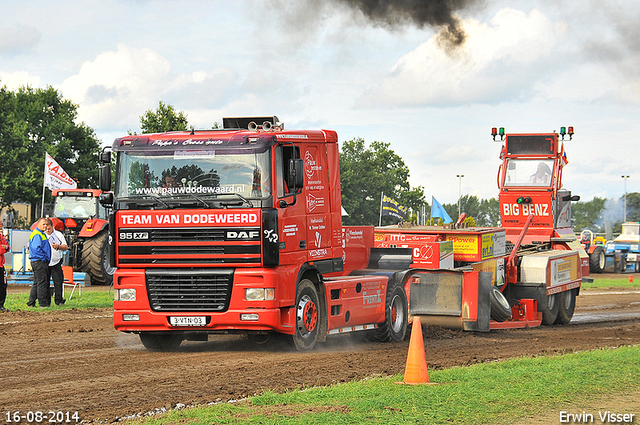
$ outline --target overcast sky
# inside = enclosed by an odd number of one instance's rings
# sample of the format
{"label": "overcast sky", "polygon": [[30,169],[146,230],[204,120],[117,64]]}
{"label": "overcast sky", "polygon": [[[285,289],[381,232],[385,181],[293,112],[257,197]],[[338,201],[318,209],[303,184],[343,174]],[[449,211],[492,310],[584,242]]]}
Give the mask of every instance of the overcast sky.
{"label": "overcast sky", "polygon": [[[496,1],[452,0],[456,10],[430,17],[431,8],[379,16],[367,8],[367,0],[196,0],[82,0],[4,0],[0,5],[0,83],[13,90],[27,84],[33,87],[53,86],[79,106],[79,119],[94,129],[105,146],[129,130],[139,131],[139,116],[162,101],[184,111],[195,128],[209,128],[225,116],[277,115],[288,129],[336,129],[341,142],[357,137],[386,142],[409,166],[411,186],[423,186],[427,200],[434,196],[442,203],[457,203],[460,173],[462,193],[488,198],[497,196],[496,176],[500,144],[492,142],[490,128],[504,126],[508,132],[551,132],[563,126],[575,126],[575,138],[565,143],[569,163],[564,172],[564,186],[587,201],[598,196],[616,199],[624,193],[623,174],[628,175],[627,192],[640,192],[640,55],[640,2],[582,0]],[[437,23],[447,22],[461,34],[462,43],[454,44]]]}

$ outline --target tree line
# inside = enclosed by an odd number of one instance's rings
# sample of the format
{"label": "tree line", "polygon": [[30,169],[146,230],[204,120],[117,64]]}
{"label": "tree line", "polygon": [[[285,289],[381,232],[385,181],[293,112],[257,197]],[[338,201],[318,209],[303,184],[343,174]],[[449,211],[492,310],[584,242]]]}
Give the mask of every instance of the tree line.
{"label": "tree line", "polygon": [[[3,86],[0,91],[0,207],[4,208],[15,202],[27,202],[34,206],[41,202],[43,184],[45,153],[49,153],[72,178],[76,179],[80,188],[96,188],[98,184],[98,158],[101,147],[94,130],[84,123],[76,123],[78,106],[65,98],[53,87],[35,89],[27,86],[12,91]],[[349,215],[342,218],[345,225],[377,225],[380,220],[380,205],[382,192],[410,209],[409,221],[417,221],[420,213],[430,218],[430,206],[426,200],[423,186],[411,187],[408,181],[410,173],[402,158],[391,149],[389,143],[374,141],[368,145],[361,137],[342,143],[340,154],[342,205]],[[624,199],[613,200],[595,197],[592,201],[573,203],[573,224],[576,231],[587,228],[599,233],[620,231]],[[150,133],[190,129],[186,114],[170,105],[160,101],[157,108],[147,110],[139,117],[141,133]],[[478,227],[500,226],[499,206],[497,198],[481,199],[475,196],[465,195],[460,198],[461,211],[467,214]],[[640,193],[629,193],[626,197],[627,220],[640,222]],[[458,203],[442,205],[453,219],[457,219]],[[382,225],[394,224],[398,220],[391,217],[382,217]],[[50,191],[46,190],[44,202],[51,202]],[[36,209],[32,208],[31,223],[35,219]],[[211,128],[220,128],[215,121]]]}

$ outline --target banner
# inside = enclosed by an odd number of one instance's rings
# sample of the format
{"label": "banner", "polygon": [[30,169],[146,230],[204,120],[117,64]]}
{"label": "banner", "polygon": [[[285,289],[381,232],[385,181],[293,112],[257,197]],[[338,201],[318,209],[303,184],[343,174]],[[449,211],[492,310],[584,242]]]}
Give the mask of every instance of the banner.
{"label": "banner", "polygon": [[442,218],[443,222],[445,224],[453,222],[453,221],[442,205],[432,196],[432,202],[431,217],[434,218]]}
{"label": "banner", "polygon": [[405,207],[399,204],[398,202],[391,198],[383,195],[382,200],[382,216],[389,216],[397,218],[401,220],[405,219],[408,211],[408,207]]}
{"label": "banner", "polygon": [[46,157],[44,179],[44,186],[49,188],[50,190],[61,189],[73,189],[77,188],[77,184],[51,156],[47,152]]}

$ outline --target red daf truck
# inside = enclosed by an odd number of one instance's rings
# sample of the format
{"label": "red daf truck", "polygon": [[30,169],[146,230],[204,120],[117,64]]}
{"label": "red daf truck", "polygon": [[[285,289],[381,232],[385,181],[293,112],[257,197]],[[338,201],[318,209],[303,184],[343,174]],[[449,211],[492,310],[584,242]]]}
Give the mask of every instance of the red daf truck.
{"label": "red daf truck", "polygon": [[[153,349],[175,348],[183,340],[206,340],[208,332],[242,332],[259,339],[274,333],[288,335],[298,349],[310,349],[329,334],[357,330],[370,330],[380,340],[398,340],[404,337],[407,325],[407,301],[401,282],[385,274],[349,277],[343,259],[343,235],[337,133],[327,130],[315,131],[285,130],[276,117],[258,118],[224,118],[222,130],[198,131],[126,136],[115,140],[111,150],[117,154],[114,194],[104,194],[100,202],[113,208],[110,220],[112,235],[112,262],[117,268],[114,275],[114,323],[117,330],[138,333],[144,346]],[[109,151],[102,153],[101,188],[110,188]]]}
{"label": "red daf truck", "polygon": [[[426,317],[426,322],[476,331],[540,325],[549,294],[579,289],[581,277],[577,251],[557,252],[558,240],[545,257],[525,271],[538,273],[535,282],[522,281],[520,269],[523,255],[518,247],[507,250],[509,230],[500,228],[375,228],[371,226],[342,227],[338,137],[333,130],[285,130],[276,117],[223,119],[223,129],[126,136],[115,140],[111,150],[117,155],[114,193],[102,194],[101,203],[112,208],[110,223],[112,247],[111,262],[116,268],[114,276],[114,326],[120,331],[137,333],[148,349],[172,349],[185,340],[206,340],[211,333],[240,332],[261,342],[275,334],[288,338],[299,350],[309,350],[329,335],[354,331],[369,331],[378,341],[402,340],[406,331],[409,313]],[[102,153],[101,187],[106,193],[110,188],[110,152]],[[573,315],[571,304],[564,309],[565,316]],[[514,290],[515,285],[534,290]]]}

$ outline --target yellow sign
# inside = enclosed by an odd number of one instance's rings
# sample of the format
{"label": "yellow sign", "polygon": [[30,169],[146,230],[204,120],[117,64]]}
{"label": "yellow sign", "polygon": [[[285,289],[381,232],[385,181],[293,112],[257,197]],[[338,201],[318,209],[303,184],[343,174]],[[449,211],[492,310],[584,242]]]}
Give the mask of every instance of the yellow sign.
{"label": "yellow sign", "polygon": [[551,260],[551,286],[567,283],[578,279],[578,270],[579,264],[577,255],[572,255],[564,258]]}
{"label": "yellow sign", "polygon": [[482,254],[481,258],[483,259],[494,258],[494,238],[495,234],[491,233],[489,234],[482,234]]}
{"label": "yellow sign", "polygon": [[470,254],[474,255],[478,254],[478,235],[469,235],[459,236],[451,234],[447,234],[447,241],[453,241],[454,245],[454,253],[466,254]]}

